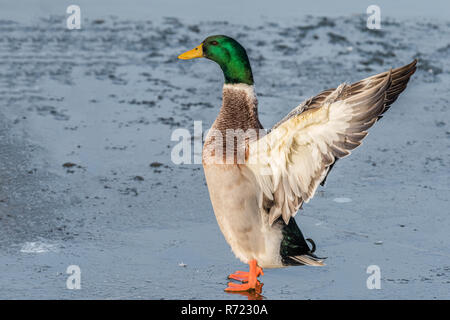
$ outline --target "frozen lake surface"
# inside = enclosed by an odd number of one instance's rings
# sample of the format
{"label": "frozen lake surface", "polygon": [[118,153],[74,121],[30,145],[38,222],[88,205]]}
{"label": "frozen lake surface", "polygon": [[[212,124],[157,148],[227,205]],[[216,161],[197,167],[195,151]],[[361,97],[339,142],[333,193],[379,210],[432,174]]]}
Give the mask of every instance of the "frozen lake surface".
{"label": "frozen lake surface", "polygon": [[[108,15],[100,7],[87,12],[80,31],[65,30],[65,7],[59,10],[45,0],[32,20],[28,9],[7,4],[0,17],[0,298],[65,299],[214,299],[247,298],[225,293],[226,275],[245,267],[235,258],[217,227],[200,165],[176,165],[171,162],[171,134],[177,127],[193,129],[193,121],[202,121],[205,131],[216,117],[221,100],[222,73],[212,61],[178,61],[177,55],[199,44],[209,34],[228,34],[246,46],[254,71],[261,121],[266,128],[272,126],[301,101],[326,89],[409,63],[414,57],[419,59],[418,69],[408,87],[356,151],[335,166],[326,184],[295,218],[305,235],[315,240],[318,255],[328,257],[325,268],[297,267],[265,271],[263,296],[268,299],[450,299],[450,173],[450,37],[450,22],[441,16],[426,19],[390,11],[378,32],[366,29],[365,9],[340,9],[337,16],[316,8],[298,9],[296,19],[281,9],[270,15],[262,10],[246,21],[244,13],[229,22],[199,10],[198,16],[167,7],[144,14],[117,10]],[[78,265],[81,269],[81,290],[66,290],[67,266]],[[371,264],[381,267],[381,290],[366,289],[367,269]]]}

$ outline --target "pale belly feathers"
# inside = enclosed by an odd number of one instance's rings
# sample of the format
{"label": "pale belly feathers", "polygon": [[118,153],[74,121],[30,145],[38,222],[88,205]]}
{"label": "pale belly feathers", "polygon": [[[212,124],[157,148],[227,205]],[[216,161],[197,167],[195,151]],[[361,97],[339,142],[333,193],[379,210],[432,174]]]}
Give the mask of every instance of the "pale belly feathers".
{"label": "pale belly feathers", "polygon": [[245,175],[252,174],[245,165],[239,166],[235,164],[204,164],[204,170],[211,200],[217,221],[221,230],[235,255],[244,263],[248,263],[249,260],[256,259],[259,266],[265,268],[274,268],[283,266],[281,261],[280,252],[280,245],[282,238],[282,233],[280,227],[276,224],[270,226],[268,222],[268,217],[267,213],[261,211],[258,206],[255,188],[253,182]]}

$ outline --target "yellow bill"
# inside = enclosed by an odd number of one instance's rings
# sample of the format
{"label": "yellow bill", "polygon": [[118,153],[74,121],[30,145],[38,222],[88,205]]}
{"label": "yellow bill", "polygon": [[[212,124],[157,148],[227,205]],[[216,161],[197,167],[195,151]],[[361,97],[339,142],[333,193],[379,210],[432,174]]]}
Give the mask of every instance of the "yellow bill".
{"label": "yellow bill", "polygon": [[190,59],[199,58],[203,57],[203,51],[202,44],[200,44],[200,45],[191,50],[188,51],[178,56],[179,59],[187,60]]}

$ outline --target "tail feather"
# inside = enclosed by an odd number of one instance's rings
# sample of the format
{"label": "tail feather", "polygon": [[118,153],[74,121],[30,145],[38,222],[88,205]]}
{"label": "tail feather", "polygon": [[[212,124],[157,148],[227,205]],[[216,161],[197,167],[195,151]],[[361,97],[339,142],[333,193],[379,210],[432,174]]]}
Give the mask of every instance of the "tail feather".
{"label": "tail feather", "polygon": [[305,254],[306,255],[293,256],[288,257],[290,258],[301,265],[316,266],[325,266],[325,263],[324,265],[323,260],[317,258],[311,255]]}
{"label": "tail feather", "polygon": [[[305,239],[301,231],[295,221],[295,219],[290,219],[288,225],[285,225],[283,220],[280,217],[279,222],[282,226],[283,238],[280,248],[280,254],[285,266],[305,265],[314,266],[324,266],[323,260],[326,258],[321,258],[315,255],[316,246],[313,240],[309,238]],[[310,249],[308,242],[312,245]]]}

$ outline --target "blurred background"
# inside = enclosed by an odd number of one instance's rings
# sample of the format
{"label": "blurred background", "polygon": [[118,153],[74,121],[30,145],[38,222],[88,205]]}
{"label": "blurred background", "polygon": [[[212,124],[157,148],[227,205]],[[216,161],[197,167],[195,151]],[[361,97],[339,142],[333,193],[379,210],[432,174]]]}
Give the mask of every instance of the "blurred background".
{"label": "blurred background", "polygon": [[28,21],[44,16],[53,15],[60,15],[70,5],[75,4],[84,9],[84,17],[92,19],[113,15],[126,19],[148,20],[171,16],[178,17],[192,21],[205,20],[224,20],[239,23],[257,22],[266,17],[274,19],[291,19],[295,20],[305,15],[322,15],[332,17],[365,13],[368,6],[377,5],[382,8],[382,16],[403,18],[412,17],[420,19],[425,18],[447,18],[449,7],[448,1],[436,0],[428,3],[420,0],[401,0],[393,2],[386,0],[371,1],[367,0],[346,0],[339,3],[329,0],[305,1],[285,0],[276,2],[268,0],[254,1],[256,0],[244,1],[233,0],[221,1],[197,0],[188,1],[174,0],[165,1],[161,0],[132,0],[128,1],[118,0],[81,0],[77,1],[61,0],[42,0],[38,1],[28,0],[9,1],[5,0],[1,3],[2,8],[0,18]]}

